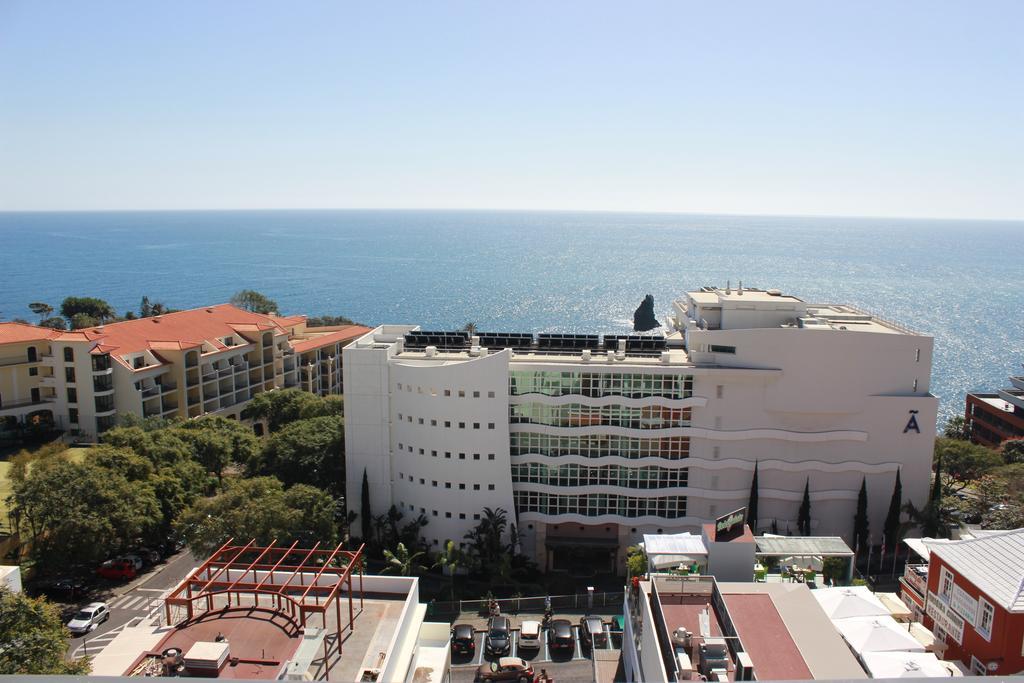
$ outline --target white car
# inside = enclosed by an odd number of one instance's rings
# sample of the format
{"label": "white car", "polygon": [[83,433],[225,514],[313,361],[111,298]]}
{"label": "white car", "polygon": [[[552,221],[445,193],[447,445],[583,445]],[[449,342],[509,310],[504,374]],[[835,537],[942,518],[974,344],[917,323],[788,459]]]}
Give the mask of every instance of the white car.
{"label": "white car", "polygon": [[76,613],[74,617],[68,622],[67,627],[73,635],[84,635],[109,618],[109,610],[106,604],[101,602],[94,602],[84,607]]}
{"label": "white car", "polygon": [[521,623],[519,635],[519,649],[539,649],[541,644],[541,622],[532,620],[526,620]]}

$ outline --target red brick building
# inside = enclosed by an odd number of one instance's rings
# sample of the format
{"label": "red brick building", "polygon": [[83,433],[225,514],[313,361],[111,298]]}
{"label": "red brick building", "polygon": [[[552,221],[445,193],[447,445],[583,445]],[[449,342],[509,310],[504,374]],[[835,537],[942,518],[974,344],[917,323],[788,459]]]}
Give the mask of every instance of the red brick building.
{"label": "red brick building", "polygon": [[977,675],[1012,675],[1024,672],[1024,529],[992,533],[970,540],[929,542],[930,557],[927,575],[927,591],[924,624],[935,633],[937,647],[945,646],[944,660],[959,660]]}
{"label": "red brick building", "polygon": [[966,399],[965,420],[973,442],[992,448],[997,448],[1004,440],[1024,438],[1024,376],[1010,377],[1012,388],[1002,389],[994,393],[968,393]]}

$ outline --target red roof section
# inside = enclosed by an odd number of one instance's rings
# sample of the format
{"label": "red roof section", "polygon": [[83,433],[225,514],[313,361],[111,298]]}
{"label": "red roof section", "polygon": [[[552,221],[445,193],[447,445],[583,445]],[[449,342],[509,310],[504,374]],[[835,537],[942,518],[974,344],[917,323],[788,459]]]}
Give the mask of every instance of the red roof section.
{"label": "red roof section", "polygon": [[[359,325],[348,325],[334,331],[314,337],[306,339],[292,341],[292,346],[295,351],[300,353],[319,348],[326,345],[340,342],[349,341],[370,332],[372,328]],[[318,328],[307,328],[307,332],[316,330]]]}
{"label": "red roof section", "polygon": [[771,597],[765,594],[744,594],[724,593],[723,598],[736,630],[746,650],[750,655],[760,680],[812,680],[813,676]]}
{"label": "red roof section", "polygon": [[12,322],[2,322],[0,325],[0,344],[19,343],[50,340],[60,336],[61,332],[50,328],[41,327],[28,324]]}
{"label": "red roof section", "polygon": [[277,329],[282,331],[302,321],[302,317],[284,318],[245,311],[229,304],[222,304],[213,306],[188,310],[151,317],[112,323],[67,333],[67,340],[100,340],[100,348],[105,352],[124,354],[139,352],[155,348],[167,349],[195,347],[207,340],[221,348],[216,338],[236,334],[240,328],[249,331]]}

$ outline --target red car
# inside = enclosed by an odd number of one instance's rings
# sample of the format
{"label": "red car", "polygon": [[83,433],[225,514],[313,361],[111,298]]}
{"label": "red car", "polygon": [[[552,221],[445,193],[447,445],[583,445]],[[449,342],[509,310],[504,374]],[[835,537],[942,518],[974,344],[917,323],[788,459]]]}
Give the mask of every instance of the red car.
{"label": "red car", "polygon": [[138,574],[134,561],[127,559],[115,559],[104,562],[97,570],[97,574],[104,579],[113,580],[129,580],[135,578]]}

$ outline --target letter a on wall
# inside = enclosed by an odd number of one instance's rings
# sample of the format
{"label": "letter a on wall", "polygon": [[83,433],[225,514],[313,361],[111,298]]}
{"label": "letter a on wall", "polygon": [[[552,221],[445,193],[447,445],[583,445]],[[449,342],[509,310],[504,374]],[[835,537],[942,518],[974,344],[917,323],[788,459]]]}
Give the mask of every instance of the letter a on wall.
{"label": "letter a on wall", "polygon": [[918,410],[909,410],[910,417],[903,431],[904,434],[910,431],[913,431],[920,434],[920,431],[916,417]]}

